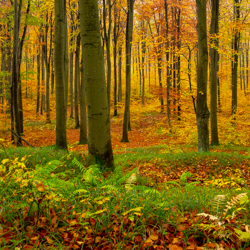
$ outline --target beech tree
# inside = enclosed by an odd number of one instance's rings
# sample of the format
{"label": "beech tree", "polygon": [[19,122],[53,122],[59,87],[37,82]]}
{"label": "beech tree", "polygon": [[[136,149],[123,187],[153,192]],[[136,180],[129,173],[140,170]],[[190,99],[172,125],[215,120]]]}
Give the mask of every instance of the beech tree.
{"label": "beech tree", "polygon": [[67,54],[68,56],[67,49],[67,31],[66,8],[66,0],[55,0],[55,28],[54,51],[55,72],[56,84],[56,145],[61,148],[67,149],[67,136],[66,132],[67,114],[67,83],[68,85],[67,76],[68,78],[67,69]]}
{"label": "beech tree", "polygon": [[126,92],[125,107],[123,125],[123,129],[122,142],[129,142],[128,138],[128,134],[130,119],[130,107],[131,77],[131,54],[133,27],[133,22],[134,4],[134,0],[127,0],[127,15],[126,36]]}
{"label": "beech tree", "polygon": [[211,98],[210,103],[211,119],[210,117],[211,129],[211,145],[218,145],[219,143],[218,133],[217,118],[217,86],[218,80],[217,76],[218,66],[218,50],[217,52],[218,44],[218,39],[216,36],[218,35],[219,27],[219,0],[213,0],[211,1],[212,5],[212,14],[210,30],[211,39],[210,58],[211,62],[210,71],[210,94]]}
{"label": "beech tree", "polygon": [[99,164],[104,165],[109,169],[114,170],[114,165],[113,154],[111,142],[110,127],[109,109],[106,83],[105,78],[104,59],[102,50],[100,30],[100,23],[98,9],[98,0],[80,0],[80,22],[83,58],[83,75],[86,86],[87,103],[88,111],[88,140],[89,162],[91,164]]}
{"label": "beech tree", "polygon": [[197,26],[198,36],[198,49],[199,53],[198,58],[197,86],[197,103],[196,114],[198,133],[198,152],[202,152],[209,151],[209,127],[208,129],[209,116],[210,114],[207,105],[207,82],[208,60],[207,38],[206,9],[206,0],[196,0],[197,12],[198,22]]}
{"label": "beech tree", "polygon": [[232,115],[236,114],[237,108],[237,80],[238,74],[237,76],[238,64],[238,54],[239,50],[240,34],[240,28],[238,27],[237,26],[239,22],[240,16],[240,6],[241,0],[234,0],[234,19],[233,38],[232,45],[233,55],[233,59],[231,65],[232,74],[231,78],[232,90]]}

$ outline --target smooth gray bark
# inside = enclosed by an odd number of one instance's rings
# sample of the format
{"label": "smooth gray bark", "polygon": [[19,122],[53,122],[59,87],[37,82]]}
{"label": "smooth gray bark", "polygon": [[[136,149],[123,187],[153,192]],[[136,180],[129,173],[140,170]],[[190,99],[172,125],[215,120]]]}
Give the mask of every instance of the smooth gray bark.
{"label": "smooth gray bark", "polygon": [[101,41],[100,28],[100,23],[98,9],[98,0],[80,0],[80,18],[81,34],[83,58],[83,69],[84,81],[86,85],[87,102],[88,112],[88,140],[89,162],[91,164],[96,164],[105,165],[106,169],[114,170],[114,162],[111,142],[109,109],[108,102],[107,90],[105,78],[105,74],[103,53]]}

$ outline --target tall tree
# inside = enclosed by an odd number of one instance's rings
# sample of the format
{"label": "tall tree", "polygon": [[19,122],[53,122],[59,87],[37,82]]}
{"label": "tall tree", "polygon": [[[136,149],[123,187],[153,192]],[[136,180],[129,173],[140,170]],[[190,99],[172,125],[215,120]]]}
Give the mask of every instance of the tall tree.
{"label": "tall tree", "polygon": [[198,133],[198,152],[204,152],[209,151],[209,127],[208,129],[209,116],[210,114],[207,105],[207,82],[208,60],[207,37],[207,27],[206,20],[207,16],[206,11],[206,0],[196,0],[197,12],[198,22],[197,26],[198,36],[198,49],[199,53],[198,58],[197,86],[197,103],[196,114]]}
{"label": "tall tree", "polygon": [[129,126],[130,120],[130,107],[131,77],[131,50],[132,44],[133,24],[134,3],[134,0],[127,0],[127,14],[126,35],[126,92],[125,107],[123,125],[123,129],[122,142],[129,142],[128,135]]}
{"label": "tall tree", "polygon": [[83,74],[86,87],[88,114],[88,140],[89,162],[91,164],[98,164],[105,165],[106,168],[113,170],[114,168],[114,164],[110,131],[110,122],[108,100],[106,83],[105,78],[104,60],[101,42],[100,27],[100,23],[98,9],[98,0],[80,0],[80,20],[81,34],[83,58]]}
{"label": "tall tree", "polygon": [[237,80],[238,60],[239,47],[240,37],[240,33],[238,25],[238,22],[240,18],[240,6],[241,0],[234,0],[234,19],[233,38],[232,45],[233,55],[233,59],[231,64],[232,72],[231,80],[232,88],[232,114],[233,116],[236,112],[237,108]]}
{"label": "tall tree", "polygon": [[16,137],[16,144],[20,146],[22,145],[22,142],[20,138],[21,134],[21,126],[19,112],[19,108],[20,108],[18,99],[19,77],[19,63],[18,59],[20,59],[19,56],[19,48],[18,50],[19,44],[20,23],[21,16],[22,0],[19,0],[19,5],[17,0],[15,0],[14,3],[14,31],[13,52],[12,73],[12,87],[11,91],[12,101],[13,107],[12,107],[14,114],[14,127],[18,137]]}
{"label": "tall tree", "polygon": [[67,136],[66,132],[67,114],[67,86],[68,82],[67,79],[68,75],[66,71],[67,61],[67,38],[66,31],[67,27],[66,12],[66,0],[55,0],[55,23],[54,56],[55,67],[56,89],[56,145],[61,148],[67,149]]}
{"label": "tall tree", "polygon": [[211,63],[210,70],[210,109],[211,115],[210,119],[211,129],[211,145],[218,145],[219,143],[218,133],[217,118],[217,89],[218,79],[217,75],[218,69],[218,42],[219,22],[219,0],[211,0],[212,6],[212,14],[210,30],[210,34],[211,38],[210,40],[211,44],[210,53],[210,59]]}

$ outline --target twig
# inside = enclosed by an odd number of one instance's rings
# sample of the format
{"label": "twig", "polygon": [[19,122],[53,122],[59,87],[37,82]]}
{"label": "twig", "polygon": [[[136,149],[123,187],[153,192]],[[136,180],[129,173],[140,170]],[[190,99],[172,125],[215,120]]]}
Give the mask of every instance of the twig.
{"label": "twig", "polygon": [[8,128],[9,132],[10,131],[16,136],[22,140],[30,146],[34,148],[36,148],[34,146],[29,143],[20,136],[17,134],[12,130]]}

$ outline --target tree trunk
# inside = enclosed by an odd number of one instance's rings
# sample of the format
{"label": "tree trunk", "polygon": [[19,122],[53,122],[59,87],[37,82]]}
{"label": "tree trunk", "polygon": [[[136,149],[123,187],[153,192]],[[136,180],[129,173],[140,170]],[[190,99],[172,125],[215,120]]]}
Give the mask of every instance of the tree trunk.
{"label": "tree trunk", "polygon": [[18,0],[14,0],[14,34],[13,45],[12,76],[12,87],[11,96],[13,106],[14,124],[15,131],[18,136],[17,138],[16,136],[16,145],[18,146],[22,146],[22,142],[20,138],[21,136],[21,127],[19,111],[19,97],[18,93],[19,85],[19,63],[18,59],[20,59],[19,56],[19,49],[18,51],[19,43],[20,22],[21,15],[22,1],[22,0],[19,1],[19,7],[17,1]]}
{"label": "tree trunk", "polygon": [[131,50],[132,44],[133,24],[134,3],[134,0],[127,0],[127,16],[126,37],[126,92],[125,107],[123,125],[123,131],[122,142],[129,142],[128,137],[128,133],[130,121],[130,102],[131,82]]}
{"label": "tree trunk", "polygon": [[118,53],[119,55],[118,70],[118,102],[122,102],[122,45],[119,45]]}
{"label": "tree trunk", "polygon": [[110,45],[111,27],[112,23],[111,8],[112,8],[111,4],[111,0],[108,0],[108,8],[109,14],[108,18],[109,26],[107,30],[106,19],[106,0],[103,0],[103,16],[104,34],[106,44],[107,66],[107,90],[108,100],[109,110],[110,108],[110,103],[111,85],[111,60]]}
{"label": "tree trunk", "polygon": [[73,81],[73,65],[74,55],[72,51],[70,54],[70,106],[71,108],[70,111],[71,109],[70,114],[70,118],[73,118],[74,102],[74,96]]}
{"label": "tree trunk", "polygon": [[105,165],[106,169],[114,170],[114,162],[111,142],[109,109],[106,83],[105,78],[104,60],[102,50],[100,30],[100,24],[98,10],[98,0],[82,0],[80,3],[80,17],[81,33],[83,57],[83,65],[84,79],[86,86],[88,113],[88,140],[89,160],[89,164],[96,164]]}
{"label": "tree trunk", "polygon": [[234,0],[234,16],[235,22],[234,35],[232,43],[233,54],[232,69],[232,80],[231,78],[232,84],[232,115],[235,115],[237,110],[237,78],[238,60],[239,45],[240,37],[240,32],[238,27],[237,26],[238,21],[240,18],[240,4],[239,6],[240,0]]}
{"label": "tree trunk", "polygon": [[80,46],[80,41],[81,37],[80,36],[80,32],[77,37],[76,43],[75,60],[75,72],[74,91],[75,103],[74,101],[75,107],[75,127],[77,130],[80,126],[79,121],[79,108],[78,102],[79,104],[78,97],[78,88],[80,71],[79,68],[79,64]]}
{"label": "tree trunk", "polygon": [[198,35],[198,48],[199,52],[198,61],[197,84],[197,107],[196,114],[198,133],[198,152],[204,152],[209,151],[209,130],[208,126],[209,118],[209,111],[207,105],[207,81],[208,59],[207,39],[206,10],[206,0],[196,0],[197,11],[198,21],[197,27]]}
{"label": "tree trunk", "polygon": [[211,115],[210,119],[211,129],[211,145],[218,145],[219,143],[218,133],[217,118],[217,89],[218,79],[217,75],[218,69],[218,53],[217,49],[219,44],[218,40],[217,35],[219,31],[219,0],[212,0],[212,16],[210,30],[211,41],[209,42],[211,43],[210,50],[210,59],[211,63],[210,70],[210,109]]}
{"label": "tree trunk", "polygon": [[66,61],[67,51],[66,53],[67,48],[66,46],[67,38],[65,30],[67,26],[66,17],[66,0],[55,0],[55,23],[54,56],[55,69],[56,87],[56,145],[60,148],[67,149],[67,136],[66,132],[67,112],[66,110],[67,106],[66,86],[67,84],[67,74],[65,71],[67,62]]}
{"label": "tree trunk", "polygon": [[38,49],[37,58],[37,102],[36,111],[37,115],[39,114],[40,100],[40,52]]}
{"label": "tree trunk", "polygon": [[83,66],[83,57],[82,55],[82,59],[81,76],[80,93],[80,135],[79,144],[87,144],[87,121],[86,104],[86,88],[84,79]]}

